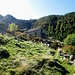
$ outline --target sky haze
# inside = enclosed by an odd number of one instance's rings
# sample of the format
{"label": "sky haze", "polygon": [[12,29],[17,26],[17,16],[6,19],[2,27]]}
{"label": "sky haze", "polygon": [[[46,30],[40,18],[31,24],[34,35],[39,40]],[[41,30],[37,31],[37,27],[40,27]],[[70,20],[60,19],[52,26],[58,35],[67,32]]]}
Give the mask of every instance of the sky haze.
{"label": "sky haze", "polygon": [[25,20],[32,19],[36,19],[46,16],[55,14],[53,15],[63,15],[70,12],[75,12],[75,0],[0,0],[0,14],[4,16],[8,14],[12,15],[17,18],[20,19],[27,19]]}

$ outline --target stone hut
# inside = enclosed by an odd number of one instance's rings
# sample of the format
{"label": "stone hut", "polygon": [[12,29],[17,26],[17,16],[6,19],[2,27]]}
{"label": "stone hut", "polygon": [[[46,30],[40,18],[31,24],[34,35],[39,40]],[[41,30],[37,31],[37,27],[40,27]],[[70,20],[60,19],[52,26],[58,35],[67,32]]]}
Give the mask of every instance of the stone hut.
{"label": "stone hut", "polygon": [[41,26],[34,28],[32,28],[26,31],[26,33],[30,36],[36,36],[42,38],[46,38],[45,33]]}

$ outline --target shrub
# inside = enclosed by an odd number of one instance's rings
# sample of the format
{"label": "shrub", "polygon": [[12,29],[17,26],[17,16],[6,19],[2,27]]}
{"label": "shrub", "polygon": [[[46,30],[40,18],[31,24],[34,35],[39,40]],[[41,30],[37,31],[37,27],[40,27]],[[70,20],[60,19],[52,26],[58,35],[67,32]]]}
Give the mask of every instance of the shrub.
{"label": "shrub", "polygon": [[70,34],[65,38],[64,43],[64,44],[69,45],[74,45],[75,47],[75,34]]}
{"label": "shrub", "polygon": [[14,24],[16,23],[11,23],[10,25],[9,23],[9,27],[8,30],[12,32],[18,30],[18,25]]}
{"label": "shrub", "polygon": [[0,44],[3,43],[2,39],[3,41],[3,37],[0,33]]}
{"label": "shrub", "polygon": [[75,46],[69,45],[63,47],[63,52],[71,55],[75,55]]}
{"label": "shrub", "polygon": [[5,35],[0,34],[0,44],[6,44],[9,40],[9,38]]}
{"label": "shrub", "polygon": [[15,32],[15,36],[18,40],[19,39],[27,41],[28,39],[27,34],[22,32],[17,31]]}

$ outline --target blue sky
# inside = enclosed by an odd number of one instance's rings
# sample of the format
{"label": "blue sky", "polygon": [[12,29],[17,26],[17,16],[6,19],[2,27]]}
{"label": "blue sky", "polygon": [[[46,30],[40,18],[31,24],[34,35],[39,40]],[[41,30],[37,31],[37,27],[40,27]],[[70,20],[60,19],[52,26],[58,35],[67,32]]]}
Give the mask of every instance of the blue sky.
{"label": "blue sky", "polygon": [[56,15],[63,15],[70,12],[75,12],[75,0],[0,0],[0,14],[4,16],[8,14],[12,15],[17,18],[20,19],[27,19],[25,20],[30,19],[36,19],[46,16],[55,14]]}

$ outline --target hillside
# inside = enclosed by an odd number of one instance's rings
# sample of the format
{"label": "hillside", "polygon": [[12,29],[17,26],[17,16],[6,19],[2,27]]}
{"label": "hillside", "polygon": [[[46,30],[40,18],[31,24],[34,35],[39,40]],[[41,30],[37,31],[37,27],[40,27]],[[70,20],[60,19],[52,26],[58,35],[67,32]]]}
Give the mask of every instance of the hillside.
{"label": "hillside", "polygon": [[[62,59],[61,59],[60,55],[58,58],[57,50],[52,49],[48,47],[43,44],[39,43],[34,43],[30,41],[25,41],[21,39],[20,40],[18,39],[13,38],[15,37],[10,37],[5,35],[1,35],[0,33],[0,75],[73,75],[74,72],[73,65],[66,60]],[[50,53],[53,52],[53,54]]]}
{"label": "hillside", "polygon": [[[7,30],[5,29],[8,28],[9,24],[12,23],[16,23],[14,24],[18,25],[19,29],[26,29],[24,28],[30,29],[33,24],[36,20],[31,19],[33,20],[24,20],[18,19],[14,17],[13,16],[8,14],[9,15],[4,16],[0,15],[0,26],[2,22],[3,24],[4,22],[5,26],[3,25],[2,29]],[[5,32],[3,30],[1,31]]]}
{"label": "hillside", "polygon": [[64,15],[52,15],[46,16],[41,18],[36,21],[34,27],[39,26],[39,25],[42,26],[45,31],[47,36],[49,37],[53,37],[62,41],[63,41],[64,38],[69,34],[75,33],[75,12],[70,12],[72,13],[68,13]]}
{"label": "hillside", "polygon": [[3,18],[2,14],[1,16],[0,14],[0,20]]}
{"label": "hillside", "polygon": [[4,22],[0,22],[0,33],[5,33],[8,26],[8,24],[7,26]]}

